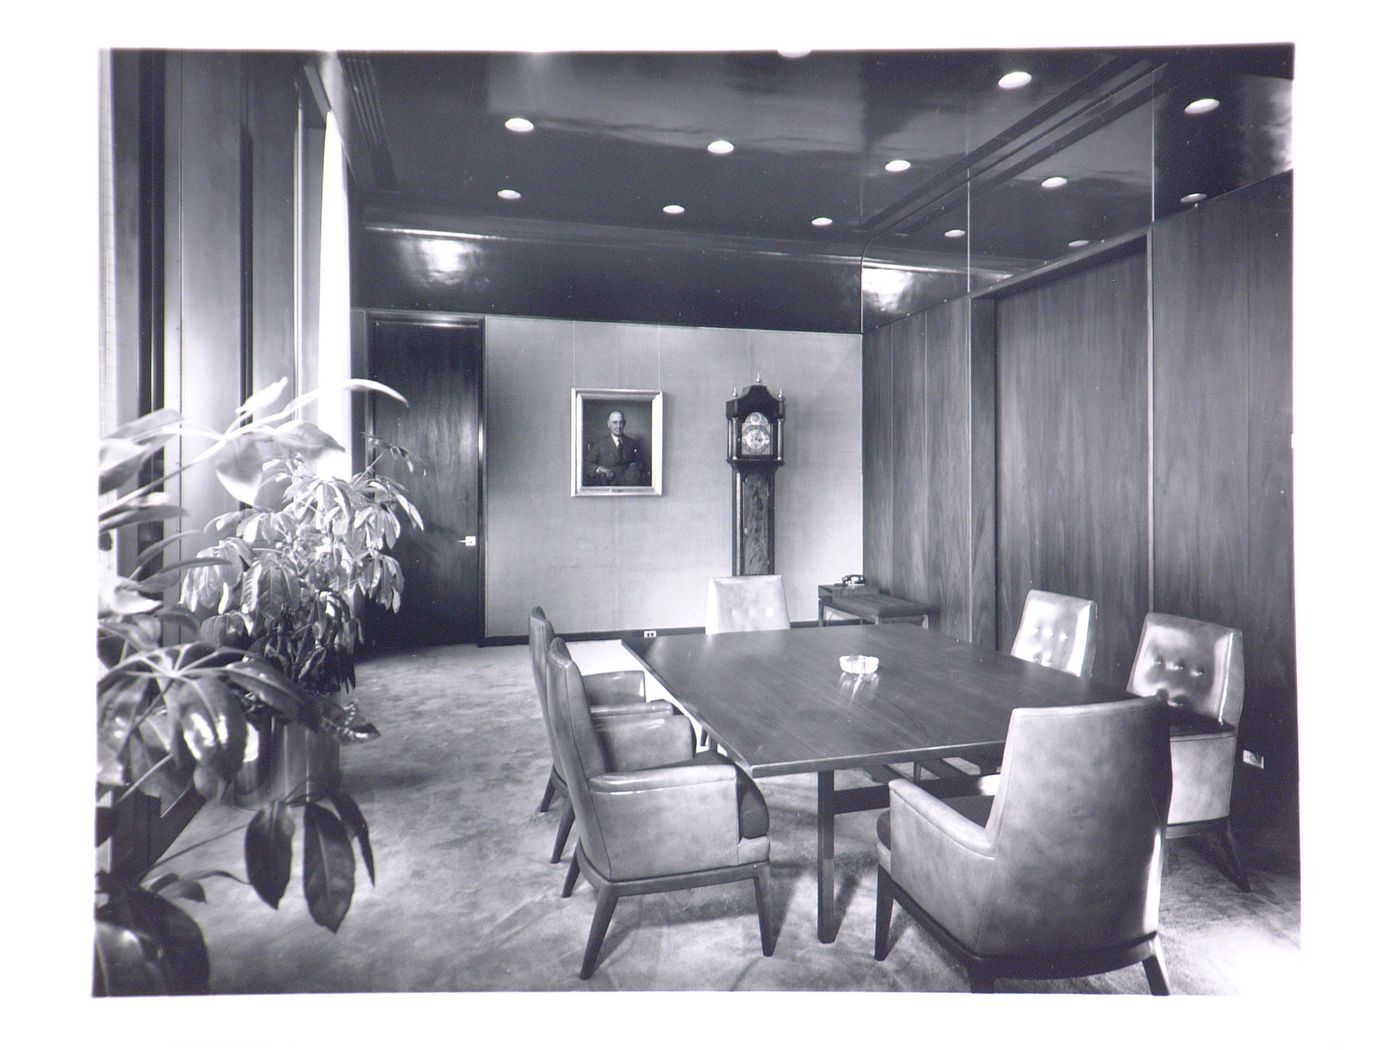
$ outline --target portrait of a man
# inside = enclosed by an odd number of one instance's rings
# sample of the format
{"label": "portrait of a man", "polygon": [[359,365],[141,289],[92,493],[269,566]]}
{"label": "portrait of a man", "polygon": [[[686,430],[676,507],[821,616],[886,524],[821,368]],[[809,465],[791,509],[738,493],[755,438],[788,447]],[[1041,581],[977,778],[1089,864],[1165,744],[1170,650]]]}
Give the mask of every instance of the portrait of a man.
{"label": "portrait of a man", "polygon": [[573,495],[628,495],[661,494],[661,393],[654,391],[577,390],[573,391],[573,458],[571,491]]}

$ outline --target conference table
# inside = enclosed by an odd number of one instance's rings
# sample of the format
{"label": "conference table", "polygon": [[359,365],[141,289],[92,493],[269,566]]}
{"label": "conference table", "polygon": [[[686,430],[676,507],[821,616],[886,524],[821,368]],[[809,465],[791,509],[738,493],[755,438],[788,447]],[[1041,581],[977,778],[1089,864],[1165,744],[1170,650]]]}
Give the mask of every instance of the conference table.
{"label": "conference table", "polygon": [[[836,937],[834,868],[836,815],[888,807],[887,783],[837,790],[835,772],[852,769],[882,771],[892,764],[927,760],[1003,746],[1014,708],[1051,707],[1119,700],[1124,690],[1031,663],[906,623],[712,634],[680,634],[649,638],[624,636],[623,643],[736,764],[755,779],[812,772],[817,774],[818,936],[826,944]],[[848,653],[878,657],[878,671],[871,675],[844,674],[837,660]],[[974,777],[955,789],[977,791]]]}

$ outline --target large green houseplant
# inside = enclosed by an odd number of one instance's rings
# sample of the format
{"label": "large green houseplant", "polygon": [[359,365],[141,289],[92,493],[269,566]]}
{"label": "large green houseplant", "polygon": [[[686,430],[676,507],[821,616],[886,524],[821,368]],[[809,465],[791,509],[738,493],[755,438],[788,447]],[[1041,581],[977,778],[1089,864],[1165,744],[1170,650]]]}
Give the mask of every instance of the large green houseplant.
{"label": "large green houseplant", "polygon": [[[270,654],[213,637],[178,599],[186,574],[227,565],[217,553],[162,564],[175,542],[200,533],[177,533],[140,550],[130,576],[99,566],[96,811],[98,848],[110,841],[119,808],[139,794],[158,799],[164,809],[192,789],[207,799],[222,799],[243,763],[250,722],[269,714],[317,733],[324,730],[324,709]],[[302,811],[302,876],[307,906],[313,920],[335,932],[349,909],[354,890],[354,838],[372,882],[375,869],[368,825],[353,798],[336,789],[322,804],[302,794],[271,799],[254,813],[245,828],[246,880],[227,871],[175,872],[169,866],[186,849],[130,870],[99,854],[96,903],[94,995],[185,993],[207,991],[210,959],[199,926],[177,901],[204,901],[203,879],[218,877],[245,881],[275,909],[291,878],[296,810]],[[111,549],[120,533],[186,516],[162,489],[184,471],[211,466],[232,495],[246,500],[251,478],[262,478],[267,466],[339,446],[319,428],[295,417],[319,392],[301,395],[280,408],[285,379],[248,399],[222,433],[191,424],[172,410],[160,410],[124,425],[102,439],[99,449],[99,549]],[[204,440],[206,448],[163,477],[147,477],[158,453],[177,436],[189,446]],[[346,386],[403,399],[384,385],[357,379]]]}
{"label": "large green houseplant", "polygon": [[[368,601],[397,612],[405,585],[399,563],[389,553],[404,527],[400,516],[421,530],[422,518],[401,485],[377,470],[382,459],[395,457],[414,469],[404,450],[375,441],[368,466],[348,478],[320,475],[300,450],[268,461],[248,487],[253,505],[217,517],[209,526],[217,541],[201,550],[182,580],[181,603],[203,617],[199,636],[211,645],[227,645],[264,658],[283,672],[315,706],[315,716],[332,737],[316,752],[322,762],[334,764],[334,739],[355,740],[378,736],[372,724],[359,720],[353,698],[355,651],[363,639],[361,612]],[[306,749],[306,737],[293,725],[284,729],[276,709],[268,707],[257,726],[264,739],[275,743],[281,760],[289,749]],[[335,788],[339,772],[304,760],[307,772],[274,778],[274,783],[305,777],[312,795]]]}

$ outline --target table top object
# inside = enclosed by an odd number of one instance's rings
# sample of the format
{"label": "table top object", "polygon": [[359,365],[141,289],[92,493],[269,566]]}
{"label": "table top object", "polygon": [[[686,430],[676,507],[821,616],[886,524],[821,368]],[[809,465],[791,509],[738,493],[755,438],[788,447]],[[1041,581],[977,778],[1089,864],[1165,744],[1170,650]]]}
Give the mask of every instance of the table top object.
{"label": "table top object", "polygon": [[840,657],[838,661],[842,671],[849,674],[866,675],[875,673],[879,666],[879,659],[876,657],[857,654],[848,654]]}

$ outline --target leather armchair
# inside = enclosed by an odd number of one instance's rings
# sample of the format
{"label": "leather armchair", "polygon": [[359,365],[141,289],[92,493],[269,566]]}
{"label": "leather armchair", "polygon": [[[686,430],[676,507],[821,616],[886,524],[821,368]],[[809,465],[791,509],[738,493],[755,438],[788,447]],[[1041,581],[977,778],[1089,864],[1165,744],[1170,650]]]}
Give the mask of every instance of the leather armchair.
{"label": "leather armchair", "polygon": [[580,872],[597,890],[597,903],[580,971],[582,979],[592,976],[618,897],[743,880],[754,882],[763,953],[771,956],[774,946],[769,901],[768,813],[761,794],[748,776],[710,751],[696,756],[691,738],[671,737],[669,727],[642,726],[643,722],[597,722],[590,714],[582,679],[562,640],[554,640],[547,655],[547,703],[565,779],[577,815],[578,839],[563,895],[569,897]]}
{"label": "leather armchair", "polygon": [[[1017,658],[1082,677],[1089,677],[1092,673],[1096,653],[1097,605],[1092,600],[1033,589],[1028,591],[1010,654]],[[984,776],[996,773],[1001,760],[1000,748],[924,762],[921,766],[943,777]]]}
{"label": "leather armchair", "polygon": [[783,629],[791,627],[781,575],[750,575],[712,578],[707,592],[706,633],[711,634],[732,632]]}
{"label": "leather armchair", "polygon": [[[574,813],[567,792],[550,726],[546,703],[545,657],[556,632],[540,607],[534,607],[528,616],[528,632],[531,667],[552,756],[551,769],[538,812],[547,812],[555,795],[559,795],[562,802],[561,814],[551,855],[551,864],[560,861],[574,819]],[[645,676],[641,670],[612,672],[583,676],[584,688],[592,715],[600,719],[639,719],[680,716],[671,705],[663,701],[646,701]],[[668,732],[679,733],[681,729],[673,726]],[[688,721],[682,717],[680,721],[688,726]]]}
{"label": "leather armchair", "polygon": [[1096,649],[1097,607],[1095,601],[1039,590],[1029,590],[1027,595],[1010,655],[1082,677],[1089,677],[1092,673]]}
{"label": "leather armchair", "polygon": [[1164,832],[1172,789],[1167,708],[1159,698],[1146,698],[1068,707],[1017,710],[1012,713],[1001,779],[995,797],[941,801],[907,780],[891,783],[890,810],[877,821],[878,855],[875,957],[887,956],[892,905],[895,900],[969,970],[973,992],[992,992],[996,977],[1043,978],[1088,975],[1142,962],[1153,994],[1169,993],[1157,927]]}
{"label": "leather armchair", "polygon": [[1242,890],[1250,891],[1249,879],[1241,861],[1229,822],[1230,804],[1237,753],[1238,726],[1244,698],[1243,642],[1240,630],[1174,615],[1153,612],[1146,615],[1127,690],[1134,695],[1165,697],[1171,715],[1171,746],[1174,788],[1167,834],[1170,839],[1213,832],[1222,848],[1231,877]]}

